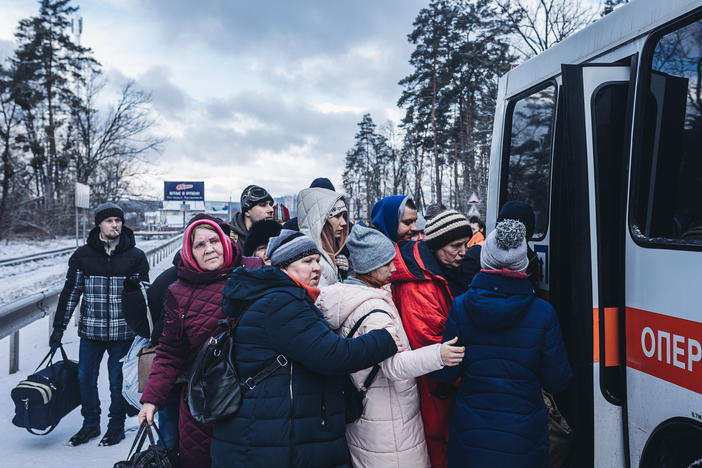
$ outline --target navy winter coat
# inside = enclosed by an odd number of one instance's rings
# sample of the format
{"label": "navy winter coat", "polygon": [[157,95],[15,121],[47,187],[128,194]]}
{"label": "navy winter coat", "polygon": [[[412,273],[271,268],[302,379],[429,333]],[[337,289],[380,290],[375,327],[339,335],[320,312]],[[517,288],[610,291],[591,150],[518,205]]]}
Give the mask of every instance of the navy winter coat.
{"label": "navy winter coat", "polygon": [[449,467],[484,467],[488,466],[545,467],[548,462],[548,439],[547,416],[541,393],[541,387],[550,392],[562,392],[572,377],[555,310],[546,302],[535,297],[531,282],[527,279],[505,277],[480,271],[475,277],[468,292],[455,300],[448,318],[443,341],[459,336],[458,344],[466,346],[466,356],[460,366],[448,367],[429,375],[437,380],[452,381],[461,378],[451,417],[447,458]]}
{"label": "navy winter coat", "polygon": [[243,314],[235,335],[235,356],[240,378],[245,379],[255,375],[282,353],[288,358],[290,364],[278,370],[245,395],[239,412],[230,419],[215,423],[211,452],[214,467],[306,467],[313,468],[346,466],[349,458],[345,436],[344,407],[342,391],[343,375],[369,367],[393,355],[397,351],[393,339],[386,330],[377,330],[350,340],[339,337],[331,330],[305,290],[295,284],[290,277],[277,267],[267,266],[254,270],[236,269],[223,292],[223,310],[226,315],[235,317]]}

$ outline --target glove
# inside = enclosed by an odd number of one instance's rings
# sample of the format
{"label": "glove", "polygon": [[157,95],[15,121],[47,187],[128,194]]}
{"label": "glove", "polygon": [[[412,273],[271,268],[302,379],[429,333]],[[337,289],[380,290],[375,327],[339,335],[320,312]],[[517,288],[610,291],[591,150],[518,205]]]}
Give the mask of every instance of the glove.
{"label": "glove", "polygon": [[61,342],[64,331],[58,328],[54,328],[50,337],[49,342],[50,347],[52,351],[56,350],[61,344]]}
{"label": "glove", "polygon": [[338,269],[341,270],[348,271],[349,269],[349,262],[347,258],[347,257],[342,254],[337,254],[335,258],[335,262]]}
{"label": "glove", "polygon": [[129,277],[124,280],[124,286],[123,284],[124,290],[126,290],[131,292],[134,291],[140,291],[140,282],[138,278],[136,277]]}

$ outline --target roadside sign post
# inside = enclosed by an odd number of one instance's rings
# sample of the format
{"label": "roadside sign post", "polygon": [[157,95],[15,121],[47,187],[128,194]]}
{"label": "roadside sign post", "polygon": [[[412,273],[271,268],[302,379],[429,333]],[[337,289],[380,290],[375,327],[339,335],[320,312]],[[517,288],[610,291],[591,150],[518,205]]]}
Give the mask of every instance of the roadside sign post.
{"label": "roadside sign post", "polygon": [[192,181],[188,182],[176,181],[164,181],[164,201],[181,201],[180,211],[182,211],[183,221],[183,229],[185,229],[186,223],[186,211],[190,211],[191,206],[185,202],[194,201],[200,201],[204,202],[204,181]]}
{"label": "roadside sign post", "polygon": [[79,208],[90,209],[90,189],[88,185],[77,182],[75,184],[75,227],[76,247],[79,247]]}
{"label": "roadside sign post", "polygon": [[472,193],[467,202],[470,206],[468,213],[468,217],[476,216],[480,217],[480,213],[477,206],[481,204],[481,201],[478,196],[476,192],[472,192]]}

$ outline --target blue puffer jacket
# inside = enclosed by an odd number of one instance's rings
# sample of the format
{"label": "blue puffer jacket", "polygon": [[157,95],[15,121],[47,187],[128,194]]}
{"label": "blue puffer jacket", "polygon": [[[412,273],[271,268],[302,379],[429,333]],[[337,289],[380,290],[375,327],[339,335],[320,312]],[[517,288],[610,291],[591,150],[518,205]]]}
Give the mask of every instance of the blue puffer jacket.
{"label": "blue puffer jacket", "polygon": [[278,268],[269,266],[253,270],[236,269],[223,292],[223,312],[233,317],[243,314],[235,335],[235,356],[240,378],[245,379],[256,374],[282,353],[291,361],[246,394],[238,413],[230,419],[215,424],[211,450],[213,467],[332,467],[345,466],[349,459],[345,435],[344,406],[342,390],[344,375],[369,367],[393,355],[397,349],[391,335],[385,330],[377,330],[350,340],[339,337],[331,330],[307,293]]}
{"label": "blue puffer jacket", "polygon": [[430,375],[438,380],[449,381],[462,377],[451,415],[448,449],[448,467],[483,467],[487,466],[546,467],[548,462],[548,439],[547,416],[541,393],[541,387],[551,392],[563,391],[572,377],[555,310],[546,302],[535,297],[531,282],[527,279],[505,277],[481,272],[475,276],[467,293],[458,297],[453,304],[447,322],[443,341],[459,336],[459,344],[466,346],[466,356],[460,366],[445,368]]}

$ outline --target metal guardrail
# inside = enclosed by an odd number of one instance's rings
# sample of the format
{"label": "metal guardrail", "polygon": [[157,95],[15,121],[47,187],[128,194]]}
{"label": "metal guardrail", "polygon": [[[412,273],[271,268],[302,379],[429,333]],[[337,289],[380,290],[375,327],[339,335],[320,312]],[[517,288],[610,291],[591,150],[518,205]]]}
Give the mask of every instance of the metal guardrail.
{"label": "metal guardrail", "polygon": [[[56,308],[63,283],[61,282],[41,291],[27,295],[9,303],[0,306],[0,339],[10,336],[10,360],[9,373],[11,374],[17,371],[19,367],[19,331],[24,327],[52,313]],[[182,233],[160,245],[145,251],[150,266],[154,266],[162,261],[180,247],[183,234]]]}
{"label": "metal guardrail", "polygon": [[45,258],[53,257],[70,254],[76,250],[75,246],[70,247],[48,251],[45,251],[34,254],[6,259],[0,261],[0,267],[5,266],[10,266],[19,264],[31,261],[41,260]]}

